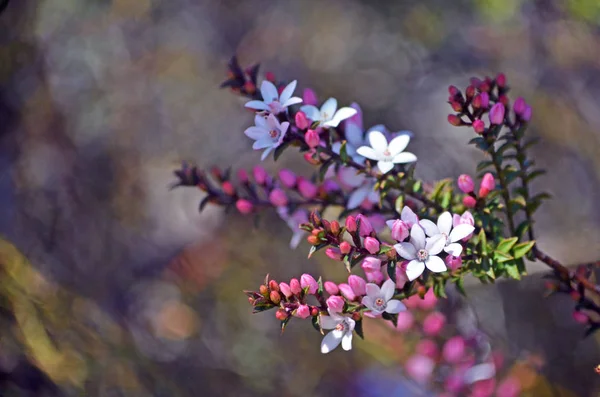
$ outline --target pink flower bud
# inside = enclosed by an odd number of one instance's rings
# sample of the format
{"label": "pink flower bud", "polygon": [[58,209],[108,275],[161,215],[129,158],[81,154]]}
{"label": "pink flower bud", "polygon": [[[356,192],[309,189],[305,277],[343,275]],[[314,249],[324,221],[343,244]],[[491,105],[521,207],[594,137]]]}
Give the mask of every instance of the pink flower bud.
{"label": "pink flower bud", "polygon": [[283,169],[279,171],[279,179],[284,186],[288,188],[293,188],[296,184],[296,176],[294,172],[288,169]]}
{"label": "pink flower bud", "polygon": [[437,345],[433,340],[427,339],[423,339],[418,342],[415,349],[418,354],[428,357],[432,359],[435,359],[438,353],[438,349]]}
{"label": "pink flower bud", "polygon": [[489,95],[487,92],[483,92],[479,94],[480,102],[480,107],[484,109],[487,109],[489,106]]}
{"label": "pink flower bud", "polygon": [[527,105],[523,111],[523,112],[521,115],[521,119],[526,122],[527,122],[531,119],[532,115],[532,110],[531,106]]}
{"label": "pink flower bud", "polygon": [[406,371],[410,377],[414,379],[417,383],[425,384],[430,378],[434,369],[435,364],[433,360],[425,356],[416,354],[412,356],[406,361],[405,366]]}
{"label": "pink flower bud", "polygon": [[451,374],[445,379],[444,383],[444,387],[446,391],[453,393],[457,393],[462,389],[464,385],[464,381],[463,380],[464,378],[461,373],[456,372]]}
{"label": "pink flower bud", "polygon": [[413,327],[414,322],[414,318],[413,314],[409,311],[403,311],[399,313],[398,314],[398,319],[396,329],[399,331],[406,331]]}
{"label": "pink flower bud", "polygon": [[503,381],[499,384],[496,390],[496,397],[518,397],[521,392],[521,385],[518,379],[512,376],[509,376]]}
{"label": "pink flower bud", "polygon": [[461,256],[455,256],[448,254],[449,255],[445,258],[445,262],[447,266],[450,270],[455,270],[461,267],[462,265],[462,260]]}
{"label": "pink flower bud", "polygon": [[236,207],[240,213],[245,215],[250,214],[253,210],[253,204],[249,201],[245,199],[238,199],[236,203]]}
{"label": "pink flower bud", "polygon": [[255,166],[253,170],[253,173],[255,181],[260,185],[264,185],[266,182],[268,178],[268,174],[266,170],[263,167],[259,166]]}
{"label": "pink flower bud", "polygon": [[356,296],[352,288],[349,284],[342,283],[338,285],[340,292],[344,297],[351,301],[355,300]]}
{"label": "pink flower bud", "polygon": [[342,260],[342,256],[341,251],[337,248],[330,247],[325,250],[326,257],[327,256],[331,259],[338,261],[340,261]]}
{"label": "pink flower bud", "polygon": [[344,241],[341,243],[340,244],[340,252],[343,254],[347,254],[351,252],[352,247],[348,242]]}
{"label": "pink flower bud", "polygon": [[350,275],[348,278],[348,283],[351,287],[355,295],[359,296],[366,295],[366,283],[364,279],[359,276],[355,275]]}
{"label": "pink flower bud", "polygon": [[446,318],[442,313],[438,312],[433,312],[426,317],[423,323],[423,331],[426,335],[431,336],[435,336],[439,334],[444,326],[446,322]]}
{"label": "pink flower bud", "polygon": [[408,298],[403,301],[405,302],[403,302],[408,309],[414,309],[418,308],[421,298],[417,295],[413,295]]}
{"label": "pink flower bud", "polygon": [[359,234],[361,237],[365,237],[370,235],[373,230],[373,228],[370,222],[367,217],[361,214],[358,214],[356,218],[360,223],[359,229]]}
{"label": "pink flower bud", "polygon": [[321,162],[319,158],[315,158],[314,155],[316,153],[313,148],[313,150],[306,152],[303,156],[306,162],[312,165],[319,165]]}
{"label": "pink flower bud", "polygon": [[353,233],[356,232],[357,228],[356,218],[353,216],[348,216],[345,221],[345,225],[346,229],[349,233]]}
{"label": "pink flower bud", "polygon": [[309,129],[305,134],[304,137],[306,143],[309,147],[314,148],[318,146],[320,142],[320,138],[318,133],[314,130]]}
{"label": "pink flower bud", "polygon": [[237,173],[237,177],[240,183],[247,183],[248,181],[249,180],[247,171],[243,169],[239,169]]}
{"label": "pink flower bud", "polygon": [[283,282],[282,281],[279,285],[279,288],[282,293],[288,298],[292,297],[293,295],[292,291],[290,287],[287,283]]}
{"label": "pink flower bud", "polygon": [[491,124],[499,125],[503,124],[504,120],[505,108],[503,104],[501,103],[496,103],[491,109],[489,115],[489,119]]}
{"label": "pink flower bud", "polygon": [[314,184],[307,180],[303,178],[299,178],[298,186],[298,190],[303,197],[309,199],[311,199],[315,197],[317,193],[317,188]]}
{"label": "pink flower bud", "polygon": [[221,187],[224,193],[231,196],[235,195],[235,189],[233,185],[228,181],[226,181],[222,183]]}
{"label": "pink flower bud", "polygon": [[308,307],[309,306],[304,304],[302,305],[301,305],[297,308],[295,316],[302,319],[305,319],[310,316],[310,308]]}
{"label": "pink flower bud", "polygon": [[456,126],[460,126],[463,124],[461,119],[460,118],[460,117],[455,114],[449,114],[448,117],[448,121],[451,125]]}
{"label": "pink flower bud", "polygon": [[295,115],[295,122],[298,129],[303,130],[307,129],[310,125],[310,123],[308,119],[307,118],[305,113],[301,111],[298,111]]}
{"label": "pink flower bud", "polygon": [[479,193],[478,195],[483,198],[487,196],[489,193],[495,189],[495,180],[494,176],[490,173],[486,173],[483,177],[480,187]]}
{"label": "pink flower bud", "polygon": [[450,363],[456,363],[460,361],[463,357],[465,353],[465,342],[463,338],[459,336],[455,336],[447,340],[443,348],[442,355],[445,360]]}
{"label": "pink flower bud", "polygon": [[480,119],[476,119],[472,124],[472,126],[475,132],[479,134],[482,134],[485,130],[485,123]]}
{"label": "pink flower bud", "polygon": [[306,105],[311,105],[315,106],[318,104],[318,100],[316,94],[312,89],[308,88],[305,88],[303,92],[303,104]]}
{"label": "pink flower bud", "polygon": [[476,204],[476,200],[474,197],[470,196],[464,196],[463,199],[463,204],[468,208],[475,208]]}
{"label": "pink flower bud", "polygon": [[472,78],[470,82],[470,85],[466,87],[465,93],[467,98],[472,98],[475,94],[475,89],[479,87],[481,83],[481,81],[480,80],[476,78]]}
{"label": "pink flower bud", "polygon": [[408,225],[404,221],[400,220],[395,220],[392,225],[391,228],[391,235],[394,240],[401,242],[405,240],[409,235],[410,233],[410,229]]}
{"label": "pink flower bud", "polygon": [[396,276],[396,287],[399,288],[403,288],[407,281],[408,281],[408,277],[406,273],[406,268],[409,262],[410,261],[405,261],[400,264],[396,266],[395,274]]}
{"label": "pink flower bud", "polygon": [[337,285],[334,283],[330,281],[326,281],[324,284],[324,287],[325,291],[331,295],[336,295],[339,293],[339,289]]}
{"label": "pink flower bud", "polygon": [[456,87],[452,85],[448,88],[449,95],[452,97],[454,97],[460,94],[460,90]]}
{"label": "pink flower bud", "polygon": [[379,252],[380,246],[380,244],[378,240],[372,237],[366,237],[364,240],[363,244],[365,249],[371,254],[375,254]]}
{"label": "pink flower bud", "polygon": [[308,288],[308,294],[312,295],[316,293],[318,289],[318,284],[316,280],[310,275],[305,273],[301,277],[300,282],[302,289]]}
{"label": "pink flower bud", "polygon": [[525,108],[527,105],[524,99],[525,98],[519,97],[515,100],[513,107],[515,114],[520,116],[523,112],[525,109]]}
{"label": "pink flower bud", "polygon": [[337,312],[335,313],[342,312],[345,304],[345,300],[340,296],[336,295],[332,295],[326,300],[326,304],[328,308],[331,312]]}
{"label": "pink flower bud", "polygon": [[458,181],[458,186],[461,191],[468,194],[469,193],[473,192],[474,188],[474,182],[472,178],[469,175],[465,174],[461,174],[458,178],[457,183]]}
{"label": "pink flower bud", "polygon": [[450,104],[453,110],[457,112],[462,112],[463,108],[462,103],[458,101],[453,101],[455,100],[451,101],[450,100]]}
{"label": "pink flower bud", "polygon": [[372,271],[367,271],[365,272],[365,276],[367,280],[369,283],[380,284],[383,282],[384,278],[383,272],[376,270]]}
{"label": "pink flower bud", "polygon": [[471,391],[470,397],[489,397],[493,394],[495,387],[495,379],[487,379],[485,380],[479,381],[473,384]]}
{"label": "pink flower bud", "polygon": [[271,191],[269,195],[269,200],[273,205],[278,207],[287,205],[288,201],[287,195],[286,194],[283,190],[276,188]]}
{"label": "pink flower bud", "polygon": [[423,298],[424,299],[419,299],[419,307],[424,310],[429,310],[434,309],[438,302],[438,298],[435,295],[433,288],[430,288],[425,294]]}
{"label": "pink flower bud", "polygon": [[296,279],[294,278],[290,280],[290,288],[293,294],[298,295],[302,292],[302,288],[300,282]]}
{"label": "pink flower bud", "polygon": [[501,88],[505,87],[506,83],[506,78],[505,74],[501,73],[499,73],[496,77],[496,82],[497,86]]}
{"label": "pink flower bud", "polygon": [[265,73],[265,80],[266,80],[272,83],[275,83],[275,76],[273,72],[268,71],[266,72]]}
{"label": "pink flower bud", "polygon": [[573,314],[573,319],[577,322],[581,324],[587,324],[588,322],[588,316],[580,311],[574,311]]}
{"label": "pink flower bud", "polygon": [[367,257],[362,261],[361,266],[364,271],[380,271],[381,267],[381,260],[375,257]]}

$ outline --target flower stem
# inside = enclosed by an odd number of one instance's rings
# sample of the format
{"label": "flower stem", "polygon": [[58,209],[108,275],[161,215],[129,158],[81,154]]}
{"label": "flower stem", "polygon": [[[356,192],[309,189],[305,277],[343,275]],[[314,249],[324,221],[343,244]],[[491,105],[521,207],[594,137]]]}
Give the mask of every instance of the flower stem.
{"label": "flower stem", "polygon": [[514,216],[510,202],[510,194],[508,189],[508,185],[502,171],[502,166],[501,159],[497,155],[497,153],[494,147],[494,143],[492,139],[488,138],[488,142],[490,146],[489,152],[492,157],[493,162],[497,175],[498,179],[500,183],[502,196],[505,203],[505,211],[507,218],[511,235],[516,235],[516,230],[514,224]]}

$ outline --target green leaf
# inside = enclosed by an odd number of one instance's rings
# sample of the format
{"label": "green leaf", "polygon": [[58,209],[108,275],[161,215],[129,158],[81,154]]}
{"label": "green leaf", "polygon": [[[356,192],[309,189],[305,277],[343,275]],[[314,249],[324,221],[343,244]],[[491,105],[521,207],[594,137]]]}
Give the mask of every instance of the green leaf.
{"label": "green leaf", "polygon": [[484,229],[482,228],[478,236],[479,245],[480,245],[482,257],[487,255],[487,241]]}
{"label": "green leaf", "polygon": [[466,292],[464,288],[464,279],[461,275],[457,280],[456,278],[455,284],[459,293],[466,297]]}
{"label": "green leaf", "polygon": [[535,245],[535,241],[529,241],[521,243],[520,243],[514,246],[512,250],[513,255],[515,259],[518,259],[522,257],[528,253],[533,247]]}
{"label": "green leaf", "polygon": [[499,263],[502,263],[510,261],[514,259],[513,257],[506,253],[499,251],[494,251],[494,260]]}
{"label": "green leaf", "polygon": [[532,138],[525,142],[525,143],[522,147],[523,150],[525,150],[531,147],[536,144],[540,141],[540,138],[536,137],[537,138]]}
{"label": "green leaf", "polygon": [[362,323],[362,319],[355,322],[355,326],[354,330],[359,337],[364,340],[364,337]]}
{"label": "green leaf", "polygon": [[381,245],[380,247],[379,254],[384,254],[392,250],[393,248],[393,246],[385,245]]}
{"label": "green leaf", "polygon": [[448,191],[443,194],[440,204],[444,209],[448,209],[451,202],[452,192],[450,191]]}
{"label": "green leaf", "polygon": [[391,321],[395,328],[397,326],[398,316],[397,314],[390,314],[386,312],[382,313],[382,318],[385,320]]}
{"label": "green leaf", "polygon": [[478,137],[471,139],[469,142],[469,144],[473,144],[478,148],[483,151],[487,152],[490,147],[490,146],[487,142],[483,137]]}
{"label": "green leaf", "polygon": [[253,313],[257,313],[271,309],[275,307],[274,305],[266,303],[260,303],[262,304],[258,304],[253,307]]}
{"label": "green leaf", "polygon": [[517,228],[516,231],[517,236],[521,239],[525,236],[525,234],[528,230],[530,226],[530,222],[526,220],[520,223]]}
{"label": "green leaf", "polygon": [[395,283],[396,281],[396,263],[393,261],[389,261],[387,265],[387,272],[391,280]]}
{"label": "green leaf", "polygon": [[516,264],[510,264],[505,267],[505,270],[509,277],[514,279],[519,280],[521,279],[521,275],[519,270]]}
{"label": "green leaf", "polygon": [[501,240],[498,244],[496,248],[496,251],[503,253],[508,253],[513,246],[518,242],[518,237],[511,237],[513,238],[505,239]]}
{"label": "green leaf", "polygon": [[323,294],[323,284],[322,277],[319,277],[318,282],[317,280],[318,286],[317,294],[321,295]]}
{"label": "green leaf", "polygon": [[339,152],[340,158],[343,164],[347,164],[349,159],[346,149],[347,143],[347,141],[343,140],[340,149],[340,154]]}
{"label": "green leaf", "polygon": [[448,183],[448,180],[442,180],[438,182],[437,182],[431,194],[431,196],[432,200],[436,200],[439,196],[445,187]]}
{"label": "green leaf", "polygon": [[494,162],[492,161],[481,161],[477,166],[476,171],[479,172],[484,170],[492,166],[493,166]]}
{"label": "green leaf", "polygon": [[327,243],[323,243],[316,246],[311,246],[310,250],[309,251],[308,258],[310,258],[314,253],[323,248],[327,246],[328,245]]}
{"label": "green leaf", "polygon": [[531,172],[526,176],[525,180],[528,182],[538,177],[547,173],[545,170],[538,169]]}
{"label": "green leaf", "polygon": [[412,188],[413,192],[419,192],[421,190],[422,186],[422,181],[419,180],[414,183]]}
{"label": "green leaf", "polygon": [[291,320],[292,316],[290,316],[285,319],[281,321],[281,333],[283,333],[285,329],[285,328],[289,322]]}
{"label": "green leaf", "polygon": [[274,161],[277,161],[281,155],[284,151],[284,150],[288,148],[292,142],[293,141],[287,141],[277,147],[274,152]]}
{"label": "green leaf", "polygon": [[395,204],[395,210],[399,215],[404,205],[404,197],[405,196],[401,195],[396,199]]}
{"label": "green leaf", "polygon": [[311,321],[314,328],[323,335],[324,335],[324,333],[320,323],[320,316],[319,315],[312,317]]}
{"label": "green leaf", "polygon": [[436,279],[436,280],[433,286],[434,294],[436,297],[447,298],[445,291],[445,280],[443,279]]}

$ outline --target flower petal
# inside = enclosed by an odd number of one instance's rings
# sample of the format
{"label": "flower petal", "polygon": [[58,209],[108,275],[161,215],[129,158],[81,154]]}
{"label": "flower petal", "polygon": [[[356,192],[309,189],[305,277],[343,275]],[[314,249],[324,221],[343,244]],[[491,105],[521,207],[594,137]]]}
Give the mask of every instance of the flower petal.
{"label": "flower petal", "polygon": [[354,109],[350,107],[343,107],[338,110],[333,116],[331,121],[325,124],[331,124],[332,127],[336,127],[338,126],[340,122],[353,116],[357,113],[356,109]]}
{"label": "flower petal", "polygon": [[[368,308],[370,310],[376,310],[374,307],[374,299],[372,296],[366,295],[368,296],[364,296],[361,301],[361,304]],[[370,284],[367,284],[367,288],[368,286]]]}
{"label": "flower petal", "polygon": [[255,116],[254,120],[255,124],[257,127],[261,127],[267,130],[268,132],[269,128],[267,121],[267,117],[263,114],[257,113]]}
{"label": "flower petal", "polygon": [[332,331],[325,336],[322,341],[321,346],[321,353],[326,354],[330,352],[336,348],[341,343],[343,336],[341,331]]}
{"label": "flower petal", "polygon": [[248,102],[245,105],[246,108],[249,108],[259,110],[267,110],[269,109],[268,105],[263,102],[264,101],[253,100]]}
{"label": "flower petal", "polygon": [[421,275],[425,269],[425,264],[422,262],[417,260],[413,260],[407,265],[406,270],[406,274],[409,280],[409,281],[413,281]]}
{"label": "flower petal", "polygon": [[290,82],[284,89],[279,96],[279,100],[282,104],[289,100],[292,96],[294,91],[296,88],[297,84],[297,80],[293,80],[295,81]]}
{"label": "flower petal", "polygon": [[424,229],[426,234],[431,237],[440,234],[440,231],[436,225],[436,224],[429,220],[425,219],[419,221],[420,226]]}
{"label": "flower petal", "polygon": [[275,129],[280,130],[281,128],[281,124],[275,115],[271,113],[267,118],[267,125],[268,125],[270,129]]}
{"label": "flower petal", "polygon": [[265,150],[261,156],[261,161],[264,161],[266,158],[275,147],[273,145]]}
{"label": "flower petal", "polygon": [[365,157],[372,160],[378,160],[380,157],[378,153],[372,148],[368,146],[362,146],[356,149],[357,153],[364,157]]}
{"label": "flower petal", "polygon": [[283,108],[293,105],[298,104],[303,102],[302,98],[296,97],[291,97],[291,98],[282,103],[282,107],[285,107]]}
{"label": "flower petal", "polygon": [[475,382],[492,378],[496,373],[494,364],[490,363],[484,363],[472,367],[467,370],[464,375],[464,383],[468,384],[476,383]]}
{"label": "flower petal", "polygon": [[439,234],[439,235],[428,238],[426,242],[425,248],[429,254],[430,255],[436,255],[440,253],[446,245],[446,239],[443,235]]}
{"label": "flower petal", "polygon": [[[319,112],[320,114],[320,119],[323,121],[328,121],[332,119],[337,109],[337,100],[334,98],[329,98],[328,100],[323,103]],[[325,114],[327,118],[323,119],[323,117]]]}
{"label": "flower petal", "polygon": [[298,232],[294,232],[290,242],[290,248],[292,249],[296,249],[300,243],[302,241],[305,234],[305,232],[304,231],[300,231]]}
{"label": "flower petal", "polygon": [[325,329],[333,329],[338,325],[339,321],[337,321],[331,316],[321,315],[320,318],[320,323],[322,328]]}
{"label": "flower petal", "polygon": [[370,145],[377,153],[381,154],[388,149],[388,143],[386,138],[381,131],[374,130],[368,134],[368,138]]}
{"label": "flower petal", "polygon": [[367,187],[363,187],[358,189],[357,189],[353,192],[350,194],[347,205],[347,209],[351,210],[356,208],[360,206],[367,197],[369,195],[370,191]]}
{"label": "flower petal", "polygon": [[387,279],[383,284],[381,288],[381,294],[382,294],[385,301],[388,302],[393,296],[395,292],[395,283],[391,279]]}
{"label": "flower petal", "polygon": [[387,306],[386,307],[385,312],[392,314],[396,314],[402,311],[406,311],[406,307],[401,301],[397,300],[391,300],[387,302]]}
{"label": "flower petal", "polygon": [[343,350],[348,351],[350,351],[352,348],[352,340],[353,336],[352,332],[348,332],[343,336],[342,341],[342,346]]}
{"label": "flower petal", "polygon": [[386,222],[386,226],[387,224],[388,228],[392,229],[392,228],[394,224],[397,220],[398,219],[393,219],[391,220],[387,220]]}
{"label": "flower petal", "polygon": [[[424,249],[426,246],[426,241],[425,234],[423,230],[419,224],[414,224],[411,229],[410,234],[410,241],[414,246],[417,250]],[[440,247],[440,252],[443,247],[443,245],[441,249]]]}
{"label": "flower petal", "polygon": [[366,178],[364,174],[358,174],[355,169],[348,167],[344,167],[339,170],[338,176],[341,182],[346,185],[350,187],[355,188],[360,186],[364,183]]}
{"label": "flower petal", "polygon": [[267,136],[255,141],[252,147],[254,150],[258,150],[273,146],[274,144],[273,140],[268,136]]}
{"label": "flower petal", "polygon": [[453,229],[449,236],[449,238],[451,242],[456,242],[462,239],[474,232],[474,226],[466,224],[460,224]]}
{"label": "flower petal", "polygon": [[410,227],[415,224],[418,223],[418,218],[417,216],[410,207],[406,206],[404,206],[401,212],[401,220],[405,222]]}
{"label": "flower petal", "polygon": [[413,162],[417,161],[417,157],[412,153],[408,152],[403,152],[394,156],[392,160],[393,164],[394,163],[400,164]]}
{"label": "flower petal", "polygon": [[389,161],[380,161],[382,160],[378,161],[377,166],[382,173],[385,174],[390,171],[394,168],[394,163],[393,163]]}
{"label": "flower petal", "polygon": [[457,243],[451,243],[444,248],[444,251],[453,256],[457,257],[461,255],[463,248],[461,244]]}
{"label": "flower petal", "polygon": [[277,89],[274,84],[269,81],[265,80],[264,80],[261,85],[261,94],[263,98],[263,100],[266,104],[270,104],[273,101],[278,99],[279,95]]}
{"label": "flower petal", "polygon": [[396,155],[401,153],[407,147],[410,140],[410,137],[407,135],[400,135],[391,140],[391,141],[388,146],[388,149],[392,156],[396,156]]}
{"label": "flower petal", "polygon": [[346,126],[345,131],[346,141],[347,139],[348,143],[355,147],[359,147],[364,145],[364,138],[363,131],[357,125],[349,122]]}
{"label": "flower petal", "polygon": [[453,227],[455,227],[461,224],[461,219],[460,215],[456,214],[453,214],[453,218],[452,216],[453,222]]}
{"label": "flower petal", "polygon": [[416,258],[417,249],[416,248],[413,244],[405,242],[400,242],[402,243],[395,244],[394,247],[397,253],[403,258],[408,260],[412,260]]}
{"label": "flower petal", "polygon": [[452,215],[447,211],[443,213],[438,217],[437,226],[439,230],[439,231],[447,236],[449,236],[450,232],[452,228]]}
{"label": "flower petal", "polygon": [[443,272],[447,270],[447,268],[444,262],[440,257],[433,255],[429,256],[429,257],[425,263],[425,266],[431,271],[435,273],[438,273]]}
{"label": "flower petal", "polygon": [[366,292],[367,296],[371,298],[371,300],[373,300],[379,298],[381,294],[381,290],[380,287],[373,283],[367,283],[366,286]]}
{"label": "flower petal", "polygon": [[318,108],[312,105],[305,105],[300,108],[300,110],[304,113],[305,113],[306,117],[313,121],[319,121],[320,119],[320,112]]}
{"label": "flower petal", "polygon": [[245,135],[254,140],[259,140],[266,137],[269,137],[269,131],[263,128],[259,127],[248,127],[244,132]]}

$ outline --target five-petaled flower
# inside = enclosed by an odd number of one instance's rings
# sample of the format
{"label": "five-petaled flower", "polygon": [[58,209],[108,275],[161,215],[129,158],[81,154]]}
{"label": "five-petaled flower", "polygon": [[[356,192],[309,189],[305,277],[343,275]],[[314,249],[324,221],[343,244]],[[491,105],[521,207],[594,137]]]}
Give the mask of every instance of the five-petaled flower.
{"label": "five-petaled flower", "polygon": [[294,91],[296,87],[297,81],[295,80],[288,84],[279,96],[279,94],[277,89],[274,84],[266,80],[261,83],[261,94],[263,98],[263,101],[255,100],[250,101],[245,104],[245,107],[262,111],[267,111],[273,114],[278,114],[287,110],[287,107],[292,105],[301,103],[302,99],[298,97],[292,97]]}
{"label": "five-petaled flower", "polygon": [[299,109],[306,114],[306,116],[314,122],[318,122],[319,126],[324,127],[337,127],[340,122],[353,116],[357,113],[357,110],[350,107],[344,107],[337,110],[337,100],[334,98],[329,98],[319,109],[315,106],[311,105],[304,105]]}
{"label": "five-petaled flower", "polygon": [[426,267],[431,271],[435,273],[445,272],[447,268],[443,260],[437,255],[442,251],[447,241],[440,235],[427,239],[421,226],[416,224],[412,226],[410,234],[410,242],[404,242],[394,245],[395,250],[401,257],[410,261],[406,268],[406,273],[410,281],[414,280],[422,274]]}
{"label": "five-petaled flower", "polygon": [[395,291],[395,282],[389,279],[380,287],[373,283],[368,283],[366,286],[366,291],[367,295],[362,298],[362,304],[368,308],[374,314],[381,314],[384,312],[391,314],[396,314],[402,311],[406,310],[406,306],[398,300],[392,299]]}
{"label": "five-petaled flower", "polygon": [[453,216],[448,212],[443,212],[438,218],[437,225],[431,221],[426,219],[422,220],[419,222],[429,237],[434,238],[441,237],[444,239],[445,243],[444,251],[455,257],[460,256],[463,248],[459,241],[473,233],[474,229],[474,226],[467,224],[458,224],[453,229]]}
{"label": "five-petaled flower", "polygon": [[371,146],[362,146],[357,149],[357,153],[369,159],[377,161],[377,165],[380,171],[385,174],[394,168],[394,164],[415,162],[418,158],[412,153],[403,151],[407,146],[410,140],[410,136],[406,134],[400,135],[391,140],[389,144],[386,138],[382,132],[374,130],[369,133],[368,139]]}
{"label": "five-petaled flower", "polygon": [[257,114],[255,117],[255,126],[247,128],[244,132],[246,136],[256,141],[253,145],[253,149],[256,150],[266,149],[261,156],[261,160],[264,160],[270,152],[281,144],[289,127],[289,122],[280,123],[272,113],[267,117]]}
{"label": "five-petaled flower", "polygon": [[373,204],[379,203],[380,197],[380,193],[374,189],[376,181],[376,178],[368,178],[363,174],[358,174],[355,169],[347,167],[341,167],[338,173],[338,177],[341,183],[347,187],[353,189],[348,198],[347,207],[349,210],[357,208],[366,200]]}
{"label": "five-petaled flower", "polygon": [[333,350],[341,343],[342,347],[346,352],[352,349],[352,339],[355,326],[355,322],[352,318],[329,311],[329,316],[325,316],[321,315],[320,320],[322,329],[332,329],[333,331],[329,332],[323,339],[321,345],[321,352],[324,354],[331,352]]}

